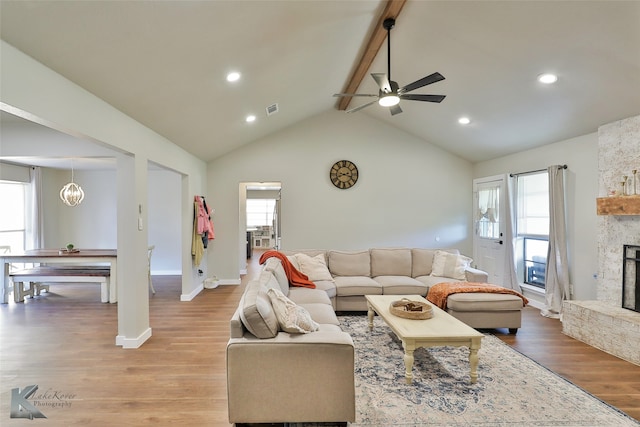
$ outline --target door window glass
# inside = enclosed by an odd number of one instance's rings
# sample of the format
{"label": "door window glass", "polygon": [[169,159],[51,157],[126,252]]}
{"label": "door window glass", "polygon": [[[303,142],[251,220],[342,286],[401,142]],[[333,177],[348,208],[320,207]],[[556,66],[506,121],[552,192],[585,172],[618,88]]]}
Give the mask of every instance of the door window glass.
{"label": "door window glass", "polygon": [[498,239],[500,236],[500,217],[499,213],[500,187],[496,185],[489,184],[478,188],[477,211],[477,232],[478,236],[483,238]]}

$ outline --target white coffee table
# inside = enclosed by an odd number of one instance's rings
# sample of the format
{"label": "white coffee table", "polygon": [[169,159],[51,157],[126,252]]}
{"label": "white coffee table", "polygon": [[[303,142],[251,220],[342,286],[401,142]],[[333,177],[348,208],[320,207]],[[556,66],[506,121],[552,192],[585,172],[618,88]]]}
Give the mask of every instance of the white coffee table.
{"label": "white coffee table", "polygon": [[433,310],[433,317],[425,320],[415,320],[398,317],[390,312],[389,307],[392,302],[406,298],[413,301],[429,302],[420,295],[366,295],[368,306],[368,321],[370,330],[373,329],[374,312],[378,314],[393,331],[402,342],[404,350],[404,362],[406,370],[405,376],[407,384],[412,383],[412,369],[414,361],[413,352],[420,347],[453,346],[467,346],[470,350],[469,355],[471,384],[477,382],[478,352],[481,345],[482,334],[432,304]]}

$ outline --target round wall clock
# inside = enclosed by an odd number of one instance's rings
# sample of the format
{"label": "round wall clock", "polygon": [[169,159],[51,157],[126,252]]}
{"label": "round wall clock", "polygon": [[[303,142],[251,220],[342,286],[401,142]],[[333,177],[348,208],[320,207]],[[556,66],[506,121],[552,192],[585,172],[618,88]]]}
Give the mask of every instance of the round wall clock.
{"label": "round wall clock", "polygon": [[330,170],[330,179],[334,186],[340,189],[347,189],[352,187],[358,181],[358,170],[355,164],[348,160],[340,160],[333,165]]}

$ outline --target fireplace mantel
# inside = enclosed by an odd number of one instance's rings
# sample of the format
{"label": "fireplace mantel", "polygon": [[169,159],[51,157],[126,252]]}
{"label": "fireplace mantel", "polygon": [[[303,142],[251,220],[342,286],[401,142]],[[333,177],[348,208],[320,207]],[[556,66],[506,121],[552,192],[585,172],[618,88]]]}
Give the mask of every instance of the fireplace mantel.
{"label": "fireplace mantel", "polygon": [[618,196],[597,198],[597,215],[640,215],[640,196],[636,195],[637,196]]}

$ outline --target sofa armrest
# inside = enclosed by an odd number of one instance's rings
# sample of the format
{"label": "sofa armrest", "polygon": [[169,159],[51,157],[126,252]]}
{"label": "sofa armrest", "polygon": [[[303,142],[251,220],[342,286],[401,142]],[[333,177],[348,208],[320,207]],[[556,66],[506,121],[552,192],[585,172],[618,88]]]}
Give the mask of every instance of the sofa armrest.
{"label": "sofa armrest", "polygon": [[326,422],[355,422],[354,346],[350,336],[343,332],[331,331],[297,335],[282,333],[272,339],[231,339],[227,346],[227,381],[229,422],[234,423]]}
{"label": "sofa armrest", "polygon": [[466,280],[469,282],[484,283],[488,283],[488,273],[484,271],[470,267],[466,267],[465,272]]}
{"label": "sofa armrest", "polygon": [[242,338],[246,330],[244,326],[240,317],[240,311],[239,313],[240,307],[234,313],[230,321],[230,338]]}

